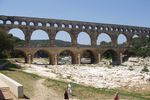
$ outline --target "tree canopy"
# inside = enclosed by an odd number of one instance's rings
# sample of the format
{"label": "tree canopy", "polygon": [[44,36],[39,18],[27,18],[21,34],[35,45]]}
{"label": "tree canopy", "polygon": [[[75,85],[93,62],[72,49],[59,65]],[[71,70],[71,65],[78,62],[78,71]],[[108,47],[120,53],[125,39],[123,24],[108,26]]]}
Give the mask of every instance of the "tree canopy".
{"label": "tree canopy", "polygon": [[14,42],[10,35],[9,35],[3,31],[2,30],[1,28],[0,31],[0,58],[6,58],[10,56],[10,53],[13,48],[13,44]]}

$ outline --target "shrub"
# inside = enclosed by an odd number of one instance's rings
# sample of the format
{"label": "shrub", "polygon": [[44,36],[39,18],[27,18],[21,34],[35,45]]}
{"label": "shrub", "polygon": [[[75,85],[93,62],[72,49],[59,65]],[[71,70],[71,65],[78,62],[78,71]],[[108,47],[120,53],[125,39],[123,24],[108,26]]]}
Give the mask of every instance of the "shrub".
{"label": "shrub", "polygon": [[146,65],[145,67],[144,65],[144,69],[143,67],[142,72],[149,72],[149,70]]}

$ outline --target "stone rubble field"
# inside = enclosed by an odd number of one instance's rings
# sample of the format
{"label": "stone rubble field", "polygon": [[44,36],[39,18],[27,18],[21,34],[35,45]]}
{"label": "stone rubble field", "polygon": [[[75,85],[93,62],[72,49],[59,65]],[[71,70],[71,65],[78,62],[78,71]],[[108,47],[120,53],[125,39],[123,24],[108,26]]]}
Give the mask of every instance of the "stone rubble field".
{"label": "stone rubble field", "polygon": [[[100,62],[99,64],[80,65],[39,65],[31,64],[31,66],[28,65],[30,64],[25,64],[17,63],[20,65],[25,67],[25,72],[39,74],[37,75],[44,76],[54,79],[62,80],[75,83],[84,85],[88,86],[92,86],[98,88],[109,88],[128,87],[136,86],[137,87],[143,84],[149,84],[150,82],[150,72],[141,72],[144,66],[148,66],[147,67],[150,71],[150,58],[130,58],[129,60],[121,65],[117,66],[114,66],[108,65],[107,61]],[[132,70],[129,69],[133,68],[132,69]]]}

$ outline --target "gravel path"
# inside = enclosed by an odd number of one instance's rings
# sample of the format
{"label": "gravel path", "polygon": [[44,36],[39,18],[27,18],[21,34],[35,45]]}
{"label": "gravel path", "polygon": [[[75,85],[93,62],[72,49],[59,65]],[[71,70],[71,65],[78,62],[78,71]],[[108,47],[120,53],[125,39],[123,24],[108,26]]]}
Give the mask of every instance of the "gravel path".
{"label": "gravel path", "polygon": [[57,91],[51,90],[53,89],[48,88],[41,83],[43,83],[45,79],[41,79],[37,81],[35,85],[35,90],[34,88],[35,91],[34,92],[33,99],[31,96],[31,100],[63,100],[62,97],[63,99],[62,95],[57,95],[59,94],[55,92]]}

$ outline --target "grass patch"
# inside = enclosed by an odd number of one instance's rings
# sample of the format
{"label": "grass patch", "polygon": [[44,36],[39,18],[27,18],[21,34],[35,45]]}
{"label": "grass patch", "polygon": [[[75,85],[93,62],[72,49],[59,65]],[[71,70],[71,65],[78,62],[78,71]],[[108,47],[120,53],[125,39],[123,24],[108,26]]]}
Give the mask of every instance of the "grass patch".
{"label": "grass patch", "polygon": [[15,80],[24,86],[24,94],[28,97],[32,97],[33,96],[34,86],[37,80],[41,78],[40,77],[34,74],[30,74],[22,71],[22,69],[17,65],[11,63],[9,64],[8,65],[4,70],[0,70],[0,73],[2,73],[7,76]]}
{"label": "grass patch", "polygon": [[[119,92],[119,95],[120,99],[127,100],[148,100],[150,99],[145,97],[141,94],[132,92],[128,92],[123,90],[113,89],[97,88],[84,86],[73,83],[71,83],[71,84],[73,88],[73,98],[77,98],[81,100],[100,100],[98,99],[106,100],[111,99],[111,100],[113,99],[116,92]],[[64,91],[66,88],[68,83],[66,82],[59,81],[51,79],[46,79],[44,83],[44,85],[57,91],[60,93],[64,93]]]}
{"label": "grass patch", "polygon": [[8,60],[2,59],[0,59],[0,65],[6,63],[7,61]]}

